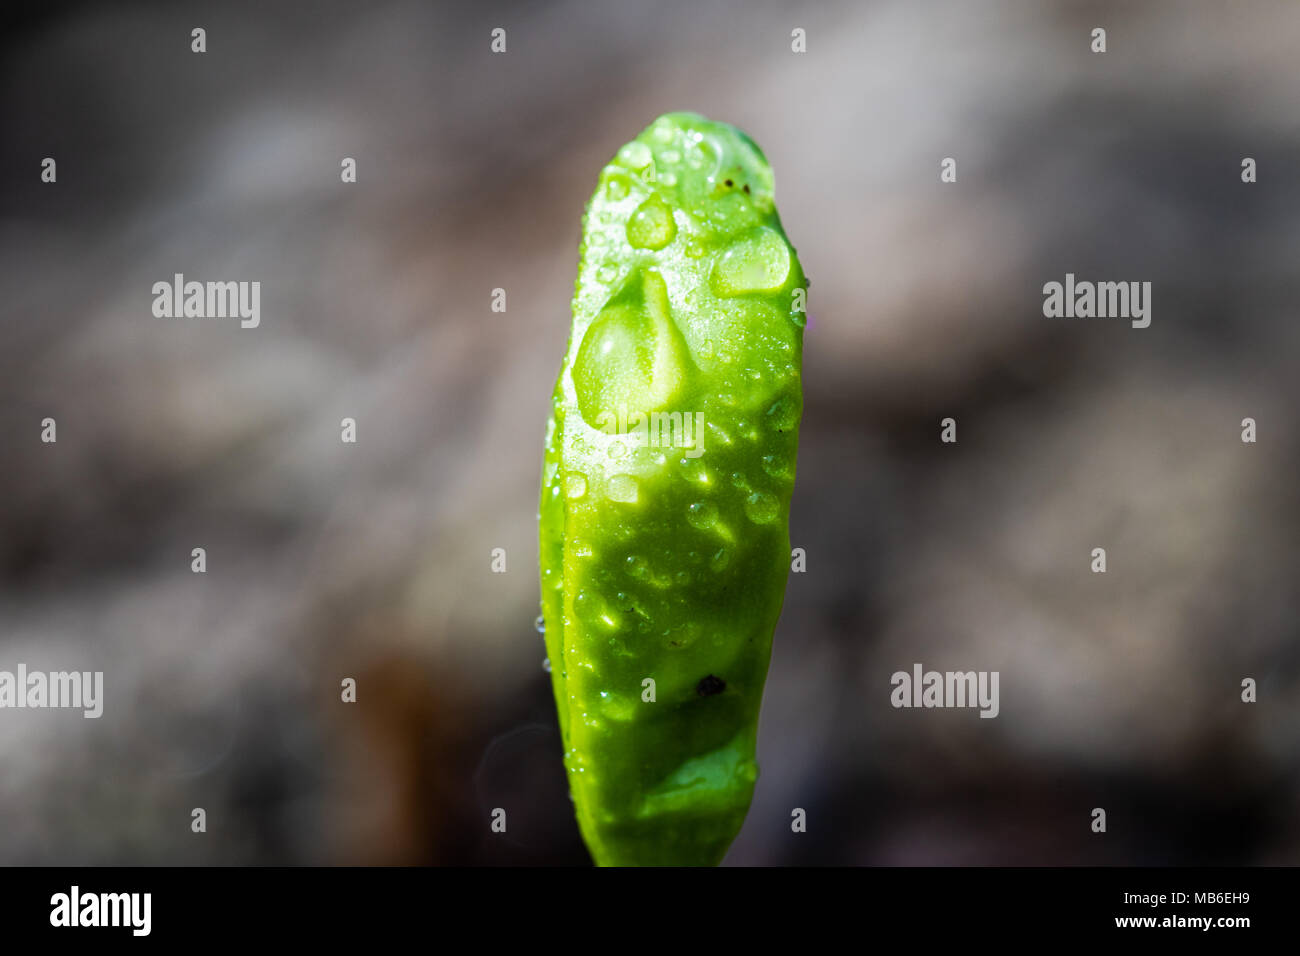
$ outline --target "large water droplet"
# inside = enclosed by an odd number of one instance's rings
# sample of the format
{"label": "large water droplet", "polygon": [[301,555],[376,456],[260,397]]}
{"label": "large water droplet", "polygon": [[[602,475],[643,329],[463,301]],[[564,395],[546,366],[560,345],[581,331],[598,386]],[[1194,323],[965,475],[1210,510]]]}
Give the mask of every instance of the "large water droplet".
{"label": "large water droplet", "polygon": [[574,599],[574,612],[581,620],[591,620],[599,616],[601,609],[599,599],[589,591],[580,590]]}
{"label": "large water droplet", "polygon": [[630,720],[636,715],[636,702],[626,695],[612,694],[601,692],[602,713],[609,719],[620,722]]}
{"label": "large water droplet", "polygon": [[745,511],[748,518],[756,524],[764,524],[772,522],[777,516],[779,509],[778,502],[774,496],[765,492],[755,492],[748,496],[745,502]]}
{"label": "large water droplet", "polygon": [[628,168],[637,171],[642,170],[652,162],[653,157],[650,147],[640,141],[634,141],[628,143],[621,148],[618,154],[618,160]]}
{"label": "large water droplet", "polygon": [[699,457],[695,458],[683,458],[679,460],[682,476],[686,479],[703,487],[709,487],[713,480],[712,475]]}
{"label": "large water droplet", "polygon": [[540,633],[545,633],[545,622],[544,615],[539,614],[535,620],[534,625],[536,630]]}
{"label": "large water droplet", "polygon": [[784,432],[790,430],[798,423],[799,409],[797,402],[790,395],[785,395],[775,401],[768,409],[765,416],[768,427]]}
{"label": "large water droplet", "polygon": [[687,520],[694,527],[700,530],[707,530],[713,526],[718,516],[718,508],[710,502],[700,501],[690,505],[687,510]]}
{"label": "large water droplet", "polygon": [[671,316],[665,282],[656,270],[637,270],[596,316],[582,339],[571,375],[582,418],[592,428],[606,430],[620,408],[634,409],[645,415],[666,406],[680,387],[689,363],[685,342]]}
{"label": "large water droplet", "polygon": [[626,231],[628,241],[634,248],[654,250],[662,249],[670,243],[676,235],[677,229],[672,211],[662,198],[655,194],[640,205],[628,220]]}
{"label": "large water droplet", "polygon": [[587,480],[584,474],[574,472],[566,475],[564,482],[564,489],[566,497],[570,499],[580,499],[585,496],[587,489]]}
{"label": "large water droplet", "polygon": [[630,186],[628,179],[622,174],[614,174],[608,180],[605,192],[606,198],[612,201],[617,201],[624,198],[629,194]]}
{"label": "large water droplet", "polygon": [[730,297],[749,293],[777,291],[785,284],[790,274],[792,263],[789,246],[779,233],[769,227],[761,227],[726,250],[715,262],[711,278],[714,290],[719,296]]}
{"label": "large water droplet", "polygon": [[770,477],[777,478],[781,478],[786,476],[787,470],[784,458],[777,455],[769,454],[762,457],[762,465],[764,470]]}
{"label": "large water droplet", "polygon": [[634,503],[638,500],[639,488],[638,482],[633,476],[625,474],[618,474],[613,476],[608,480],[606,488],[606,496],[611,500],[623,503]]}

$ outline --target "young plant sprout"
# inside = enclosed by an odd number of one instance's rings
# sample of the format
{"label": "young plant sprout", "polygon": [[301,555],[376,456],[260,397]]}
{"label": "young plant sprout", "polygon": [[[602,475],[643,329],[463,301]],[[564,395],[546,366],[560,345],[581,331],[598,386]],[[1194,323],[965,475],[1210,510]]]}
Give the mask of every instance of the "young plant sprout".
{"label": "young plant sprout", "polygon": [[540,509],[540,557],[544,631],[571,792],[582,837],[598,865],[713,865],[720,862],[745,819],[757,778],[756,737],[761,698],[791,558],[788,521],[801,413],[801,358],[807,282],[773,205],[773,174],[759,147],[737,128],[690,113],[671,113],[657,119],[604,168],[584,218],[571,330],[547,429]]}

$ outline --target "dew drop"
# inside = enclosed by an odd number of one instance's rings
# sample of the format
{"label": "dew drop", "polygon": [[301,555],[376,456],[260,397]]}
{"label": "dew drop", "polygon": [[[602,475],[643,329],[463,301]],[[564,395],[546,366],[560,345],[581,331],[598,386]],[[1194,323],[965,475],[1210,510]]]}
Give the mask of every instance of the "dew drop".
{"label": "dew drop", "polygon": [[616,459],[622,457],[626,452],[626,447],[622,442],[616,441],[609,446],[608,453],[609,457]]}
{"label": "dew drop", "polygon": [[575,500],[584,497],[587,491],[587,479],[583,474],[574,472],[566,475],[564,482],[564,491],[567,498]]}
{"label": "dew drop", "polygon": [[645,559],[637,555],[629,555],[626,560],[627,573],[633,578],[641,581],[649,576],[649,568]]}
{"label": "dew drop", "polygon": [[715,524],[718,516],[718,508],[710,502],[700,501],[690,505],[687,510],[687,520],[694,527],[700,530],[707,530]]}
{"label": "dew drop", "polygon": [[633,719],[636,715],[636,705],[624,695],[611,695],[602,691],[601,696],[603,714],[610,720],[621,722]]}
{"label": "dew drop", "polygon": [[748,518],[756,524],[762,524],[771,523],[777,516],[779,509],[778,503],[773,495],[763,492],[754,492],[748,496],[745,502],[745,511]]}
{"label": "dew drop", "polygon": [[781,478],[786,476],[787,472],[784,459],[777,455],[769,454],[762,457],[762,465],[765,473],[774,478]]}
{"label": "dew drop", "polygon": [[640,205],[628,220],[626,231],[628,241],[634,248],[656,250],[664,248],[674,239],[677,231],[676,223],[671,210],[661,197],[655,194]]}
{"label": "dew drop", "polygon": [[725,569],[729,562],[730,554],[726,548],[721,548],[710,559],[709,565],[712,571],[716,572],[720,572]]}
{"label": "dew drop", "polygon": [[618,153],[618,160],[628,168],[635,171],[641,170],[650,164],[653,158],[650,147],[640,141],[633,141],[623,146]]}
{"label": "dew drop", "polygon": [[601,266],[597,272],[597,278],[604,283],[610,283],[618,276],[618,269],[613,265],[608,263]]}
{"label": "dew drop", "polygon": [[637,481],[633,476],[626,474],[616,474],[609,479],[606,488],[606,497],[614,501],[622,503],[636,503],[639,495],[639,486]]}
{"label": "dew drop", "polygon": [[545,633],[545,622],[544,615],[539,614],[536,618],[534,624],[536,631],[543,634]]}
{"label": "dew drop", "polygon": [[697,259],[703,256],[706,251],[705,246],[699,241],[693,240],[685,246],[685,253],[688,258]]}
{"label": "dew drop", "polygon": [[628,195],[630,187],[627,179],[622,175],[614,175],[609,178],[605,190],[606,198],[612,201],[617,201],[623,199]]}
{"label": "dew drop", "polygon": [[552,666],[549,658],[544,658],[542,665],[542,669],[547,673],[552,673]]}
{"label": "dew drop", "polygon": [[784,285],[790,275],[792,264],[789,246],[779,233],[769,227],[759,227],[756,231],[727,249],[715,263],[711,277],[714,291],[721,296],[730,297],[751,293],[776,291]]}
{"label": "dew drop", "polygon": [[703,487],[709,487],[714,479],[707,468],[699,458],[682,458],[679,462],[683,477],[690,481]]}
{"label": "dew drop", "polygon": [[770,427],[780,431],[788,431],[798,423],[799,409],[795,401],[788,394],[776,400],[768,409],[766,413],[767,422]]}
{"label": "dew drop", "polygon": [[624,405],[651,411],[666,406],[680,386],[686,373],[689,352],[681,331],[673,321],[666,283],[657,269],[636,269],[623,289],[617,292],[600,310],[583,336],[571,374],[582,419],[592,428],[603,431],[612,410]]}

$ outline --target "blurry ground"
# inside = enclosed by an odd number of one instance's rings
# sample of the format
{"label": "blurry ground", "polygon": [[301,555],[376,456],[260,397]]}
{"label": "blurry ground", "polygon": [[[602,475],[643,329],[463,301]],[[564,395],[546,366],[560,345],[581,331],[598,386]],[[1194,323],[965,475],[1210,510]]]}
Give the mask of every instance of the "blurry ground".
{"label": "blurry ground", "polygon": [[[1295,863],[1300,860],[1300,658],[1296,621],[1300,254],[1300,9],[1289,3],[990,3],[769,5],[686,3],[344,4],[68,6],[5,18],[0,159],[0,668],[104,669],[107,713],[99,722],[53,712],[0,711],[0,863],[585,862],[568,801],[536,613],[536,500],[546,405],[567,333],[580,212],[604,160],[662,111],[690,108],[748,129],[773,163],[782,218],[813,281],[806,341],[806,408],[791,531],[809,569],[791,578],[763,710],[758,791],[732,863]],[[918,661],[932,668],[1001,671],[1001,717],[889,707],[889,675]],[[1153,281],[1153,325],[1045,320],[1040,287],[1070,270],[1083,278]],[[172,277],[262,280],[262,326],[153,319],[150,286]],[[509,807],[508,836],[488,832],[490,808]],[[508,54],[488,53],[489,29],[508,28]],[[339,183],[340,157],[358,158],[359,183]],[[359,703],[339,703],[341,677],[358,678]],[[1109,53],[1089,53],[1091,27],[1107,27]],[[45,155],[58,158],[57,186],[37,181]],[[1260,183],[1240,183],[1241,157],[1258,159]],[[208,29],[208,54],[189,53],[191,27]],[[1092,807],[1108,808],[1109,833],[1089,833]],[[1243,676],[1259,681],[1259,704],[1239,703]],[[1107,548],[1109,573],[1089,573],[1091,548]],[[358,444],[339,443],[342,417],[358,419]],[[944,156],[958,158],[958,184],[938,182]],[[958,419],[958,445],[937,441],[945,416]],[[208,810],[207,836],[190,833],[190,808]],[[44,416],[58,419],[58,444],[38,442]],[[789,832],[791,807],[808,810],[808,833]],[[1259,421],[1258,445],[1238,440],[1245,416]],[[508,289],[508,312],[488,311],[493,287]],[[789,52],[792,28],[807,29],[807,54]],[[209,572],[190,573],[190,549],[202,546]],[[507,549],[508,573],[489,572],[496,547]]]}

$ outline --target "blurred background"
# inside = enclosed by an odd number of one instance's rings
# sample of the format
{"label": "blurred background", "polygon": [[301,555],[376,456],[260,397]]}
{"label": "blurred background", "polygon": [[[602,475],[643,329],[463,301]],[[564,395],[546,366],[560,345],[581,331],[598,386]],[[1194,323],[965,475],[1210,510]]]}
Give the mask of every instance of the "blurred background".
{"label": "blurred background", "polygon": [[[0,292],[0,668],[104,670],[105,714],[0,710],[0,863],[582,864],[539,633],[536,518],[544,421],[568,331],[581,213],[603,163],[662,111],[691,109],[747,129],[773,163],[782,218],[811,279],[803,429],[790,535],[808,561],[790,580],[763,707],[756,798],[729,864],[1292,864],[1300,862],[1300,650],[1297,615],[1300,179],[1300,8],[1285,2],[1093,3],[590,3],[48,4],[1,13]],[[1041,286],[1065,276],[1153,282],[1152,325],[1043,318]],[[1001,715],[892,709],[890,675],[912,667],[1001,672]],[[178,272],[197,280],[260,280],[262,324],[153,318],[151,285]],[[489,832],[493,807],[508,809],[508,834]],[[43,157],[57,158],[57,185],[39,182]],[[942,418],[957,419],[958,444],[939,442]],[[58,444],[40,443],[42,418],[57,419]],[[341,418],[357,419],[357,444],[340,443]],[[1092,548],[1107,548],[1108,573],[1090,573]],[[939,182],[942,158],[957,159],[957,184]],[[341,158],[357,159],[357,183],[340,183]],[[1107,809],[1108,833],[1091,833],[1091,808]],[[357,704],[339,701],[344,676],[358,680]],[[1240,702],[1242,678],[1257,680],[1259,703]],[[1239,440],[1244,416],[1259,422],[1256,445]],[[495,26],[507,28],[507,54],[489,52]],[[1240,182],[1245,156],[1258,160],[1258,184]],[[807,833],[790,832],[791,808],[807,810]],[[190,572],[192,548],[207,549],[207,573]],[[207,53],[191,53],[191,28],[207,30]],[[191,833],[193,807],[207,810],[208,833]],[[507,573],[491,573],[491,549],[506,549]],[[806,30],[807,53],[791,53],[792,29]],[[495,287],[507,289],[507,312],[489,310]],[[1109,51],[1089,51],[1099,25]]]}

